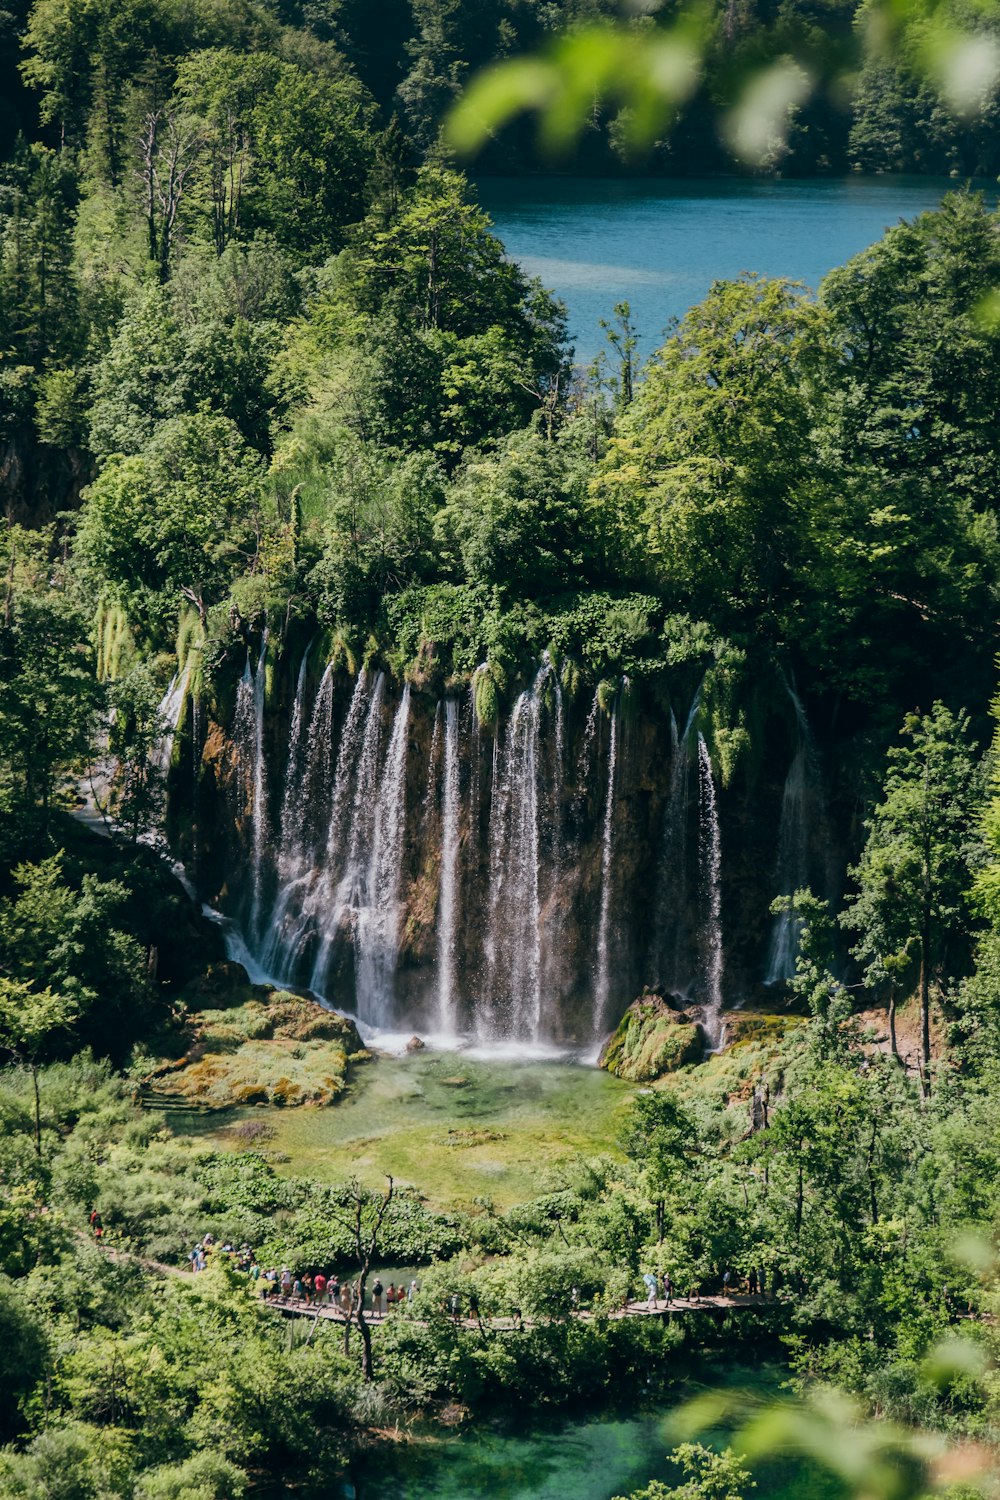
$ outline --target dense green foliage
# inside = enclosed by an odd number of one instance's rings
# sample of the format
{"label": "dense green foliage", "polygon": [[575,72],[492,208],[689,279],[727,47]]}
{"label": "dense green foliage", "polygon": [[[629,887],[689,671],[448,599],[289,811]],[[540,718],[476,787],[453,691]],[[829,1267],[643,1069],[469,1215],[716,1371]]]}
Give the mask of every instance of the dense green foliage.
{"label": "dense green foliage", "polygon": [[[0,550],[0,1138],[0,1490],[12,1496],[224,1500],[259,1479],[322,1486],[369,1429],[447,1404],[495,1417],[657,1392],[688,1357],[740,1336],[786,1349],[801,1387],[828,1380],[897,1420],[993,1441],[998,1423],[989,1242],[1000,1214],[1000,827],[996,753],[981,755],[997,646],[1000,217],[963,192],[830,275],[817,296],[752,276],[713,287],[639,376],[627,308],[618,308],[605,363],[591,375],[574,368],[559,304],[506,258],[471,190],[436,147],[442,109],[478,62],[533,46],[554,25],[603,15],[602,6],[388,4],[254,4],[36,0],[24,22],[23,55],[0,196],[0,421],[6,503]],[[585,683],[608,711],[627,672],[630,713],[698,702],[719,779],[748,802],[772,739],[786,734],[792,681],[838,747],[851,885],[834,907],[807,890],[786,897],[803,940],[790,998],[806,1018],[768,1051],[745,1047],[633,1099],[620,1141],[539,1183],[535,1199],[502,1212],[486,1198],[450,1212],[398,1191],[378,1226],[378,1260],[422,1271],[421,1302],[377,1330],[370,1362],[333,1327],[285,1324],[224,1261],[194,1278],[187,1252],[207,1232],[299,1270],[360,1270],[350,1219],[377,1224],[378,1196],[300,1179],[262,1149],[216,1152],[182,1139],[132,1095],[129,1062],[179,1020],[181,993],[215,947],[156,850],[173,750],[156,706],[176,675],[224,725],[249,651],[257,655],[265,625],[272,699],[309,641],[351,675],[372,662],[419,688],[471,687],[479,726],[488,732],[547,650],[569,703]],[[908,78],[905,55],[890,79],[866,62],[853,121],[819,105],[792,141],[797,162],[994,166],[992,139],[958,131]],[[670,1323],[609,1317],[649,1269],[713,1290],[726,1267],[763,1274],[773,1298],[739,1323],[700,1312]],[[692,170],[717,160],[706,120],[752,56],[768,17],[730,7],[714,19],[709,71],[668,149]],[[919,1075],[855,1013],[904,1003],[916,987],[922,1013]],[[692,1450],[684,1495],[724,1494],[744,1483],[741,1461]],[[777,31],[847,37],[855,10],[785,7]],[[87,783],[112,822],[100,841],[65,816]],[[942,1378],[940,1348],[971,1309],[966,1365]],[[623,123],[597,115],[586,161],[610,161]],[[484,1326],[464,1329],[445,1308],[474,1295]],[[527,136],[498,140],[494,161],[525,161]],[[488,1326],[517,1309],[528,1323],[513,1336]]]}

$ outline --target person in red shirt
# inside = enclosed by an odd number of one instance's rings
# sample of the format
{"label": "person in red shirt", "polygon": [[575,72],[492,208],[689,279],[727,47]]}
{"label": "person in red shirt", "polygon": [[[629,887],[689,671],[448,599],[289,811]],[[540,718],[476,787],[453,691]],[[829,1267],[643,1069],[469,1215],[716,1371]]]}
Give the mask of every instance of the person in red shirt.
{"label": "person in red shirt", "polygon": [[321,1272],[315,1274],[313,1282],[316,1305],[323,1305],[327,1284],[327,1277]]}

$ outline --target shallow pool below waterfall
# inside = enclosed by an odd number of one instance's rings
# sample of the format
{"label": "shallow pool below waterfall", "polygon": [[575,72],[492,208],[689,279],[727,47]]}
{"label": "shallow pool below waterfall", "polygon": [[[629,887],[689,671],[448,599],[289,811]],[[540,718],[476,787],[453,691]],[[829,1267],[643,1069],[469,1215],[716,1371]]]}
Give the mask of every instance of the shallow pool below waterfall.
{"label": "shallow pool below waterfall", "polygon": [[278,1168],[329,1182],[356,1176],[372,1187],[382,1187],[387,1171],[402,1185],[411,1184],[435,1204],[447,1205],[489,1196],[501,1207],[537,1196],[553,1173],[577,1157],[613,1150],[622,1110],[636,1089],[598,1069],[570,1063],[471,1058],[462,1054],[424,1052],[403,1056],[384,1055],[356,1067],[345,1098],[329,1108],[243,1109],[210,1116],[179,1113],[170,1116],[175,1129],[239,1148],[238,1139],[226,1137],[228,1128],[242,1119],[265,1123],[275,1132],[266,1147],[288,1159]]}
{"label": "shallow pool below waterfall", "polygon": [[[946,178],[856,175],[840,179],[772,179],[723,178],[665,181],[574,178],[483,178],[477,189],[510,256],[566,302],[577,361],[590,362],[604,345],[598,320],[611,318],[614,304],[628,299],[640,337],[639,356],[644,362],[662,342],[665,325],[704,297],[713,280],[733,278],[745,270],[795,280],[815,289],[825,274],[878,240],[891,224],[938,206],[944,193],[964,185]],[[980,185],[992,203],[997,197],[996,183]]]}

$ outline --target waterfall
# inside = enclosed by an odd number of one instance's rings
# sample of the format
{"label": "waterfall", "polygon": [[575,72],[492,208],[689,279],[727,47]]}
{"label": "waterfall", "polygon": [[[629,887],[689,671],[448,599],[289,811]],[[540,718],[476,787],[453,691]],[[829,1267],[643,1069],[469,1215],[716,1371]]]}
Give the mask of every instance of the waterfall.
{"label": "waterfall", "polygon": [[[487,996],[486,1034],[511,1036],[537,1041],[541,1030],[541,940],[539,792],[539,740],[541,709],[540,693],[549,668],[543,666],[530,689],[522,692],[516,701],[501,750],[499,736],[495,742],[493,787],[490,814],[490,902],[485,945]],[[477,1030],[484,1031],[484,1021],[477,1017]]]}
{"label": "waterfall", "polygon": [[181,721],[189,687],[191,672],[190,663],[179,674],[175,674],[157,708],[157,720],[163,727],[163,731],[150,753],[150,763],[155,770],[164,775],[169,771],[175,738]]}
{"label": "waterfall", "polygon": [[290,846],[297,847],[301,842],[306,813],[306,803],[301,794],[301,768],[305,723],[304,705],[308,658],[311,647],[307,647],[303,655],[299,671],[290,727],[284,791],[280,819],[279,858]]}
{"label": "waterfall", "polygon": [[364,671],[358,676],[342,732],[332,790],[330,786],[333,734],[334,669],[331,662],[324,671],[303,738],[297,764],[288,768],[284,804],[289,816],[283,818],[278,857],[279,887],[260,958],[261,967],[285,983],[296,983],[299,962],[330,910],[334,894],[328,879],[331,863],[325,858],[338,810],[346,794],[344,788],[353,765],[354,747],[367,700],[368,680]]}
{"label": "waterfall", "polygon": [[378,672],[368,696],[359,677],[338,752],[323,878],[315,886],[320,922],[320,936],[309,986],[322,995],[327,984],[331,951],[345,919],[353,925],[363,903],[368,864],[364,852],[370,848],[377,796],[382,705],[384,696],[384,673]]}
{"label": "waterfall", "polygon": [[459,773],[459,713],[456,701],[450,698],[445,705],[444,753],[440,853],[440,879],[437,918],[437,1003],[439,1028],[444,1035],[453,1036],[457,1029],[455,978],[458,892],[460,788]]}
{"label": "waterfall", "polygon": [[310,815],[321,818],[326,811],[331,748],[334,673],[331,663],[325,668],[310,715],[306,722],[304,698],[307,650],[300,669],[293,716],[277,853],[278,889],[261,952],[261,966],[287,983],[293,982],[295,965],[307,926],[300,908],[298,921],[290,921],[290,915],[310,885],[314,872],[315,855],[310,830]]}
{"label": "waterfall", "polygon": [[251,670],[249,650],[243,676],[238,684],[234,726],[234,738],[238,758],[244,806],[249,808],[252,894],[249,928],[253,940],[259,942],[264,859],[268,837],[266,766],[264,752],[264,731],[265,669],[268,635],[264,630],[256,671]]}
{"label": "waterfall", "polygon": [[432,733],[430,753],[428,763],[427,777],[422,814],[423,825],[425,834],[431,830],[437,805],[437,788],[438,764],[440,753],[442,714],[442,703],[439,701],[436,707]]}
{"label": "waterfall", "polygon": [[671,762],[657,883],[652,964],[658,978],[676,992],[684,992],[691,977],[686,951],[686,919],[689,891],[688,868],[688,833],[690,777],[689,748],[691,733],[700,704],[701,690],[700,686],[691,703],[683,729],[680,733],[674,713],[670,718]]}
{"label": "waterfall", "polygon": [[406,684],[397,710],[375,803],[370,856],[357,922],[357,1013],[362,1020],[383,1027],[392,1019],[394,978],[398,953],[399,905],[405,832],[405,802],[410,690]]}
{"label": "waterfall", "polygon": [[[809,823],[811,814],[818,815],[820,810],[819,772],[815,747],[803,705],[790,683],[785,684],[796,715],[798,744],[787,774],[783,790],[775,871],[778,895],[792,896],[809,885]],[[765,983],[769,985],[785,982],[794,975],[801,928],[801,924],[791,911],[783,911],[773,918]]]}
{"label": "waterfall", "polygon": [[610,986],[609,940],[611,905],[615,791],[618,751],[618,704],[611,715],[607,782],[602,833],[601,880],[600,902],[597,938],[597,958],[593,1000],[592,1034],[596,1040],[603,1035],[607,1020]]}
{"label": "waterfall", "polygon": [[721,914],[721,838],[711,760],[704,737],[698,734],[699,799],[699,857],[702,913],[702,950],[705,1026],[712,1047],[718,1049],[722,1040],[722,1006],[723,952]]}

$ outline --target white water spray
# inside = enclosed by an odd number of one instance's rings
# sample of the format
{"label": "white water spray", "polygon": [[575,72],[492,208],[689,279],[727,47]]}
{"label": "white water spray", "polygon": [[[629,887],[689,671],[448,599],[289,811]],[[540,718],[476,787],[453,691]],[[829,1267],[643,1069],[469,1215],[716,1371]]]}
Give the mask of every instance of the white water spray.
{"label": "white water spray", "polygon": [[439,1030],[446,1035],[455,1036],[457,1029],[456,978],[456,945],[460,819],[459,710],[456,701],[450,698],[445,705],[444,749],[440,853],[440,879],[437,921],[437,1005]]}
{"label": "white water spray", "polygon": [[611,906],[615,795],[618,749],[618,708],[617,703],[611,715],[607,781],[602,834],[601,883],[597,944],[597,957],[593,1001],[592,1036],[596,1039],[603,1035],[607,1019],[610,993],[610,964],[609,945]]}

